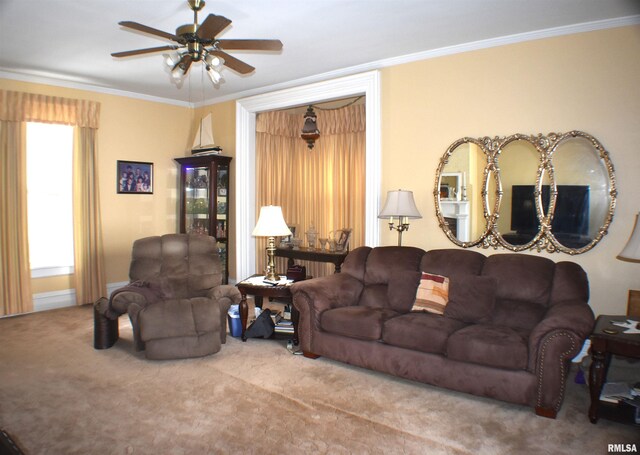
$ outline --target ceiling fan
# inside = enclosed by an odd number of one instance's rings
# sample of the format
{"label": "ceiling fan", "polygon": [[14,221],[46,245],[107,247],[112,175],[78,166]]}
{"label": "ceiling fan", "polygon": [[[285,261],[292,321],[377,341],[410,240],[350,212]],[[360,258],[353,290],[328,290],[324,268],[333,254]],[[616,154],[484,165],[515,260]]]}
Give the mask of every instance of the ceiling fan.
{"label": "ceiling fan", "polygon": [[194,19],[193,24],[188,24],[178,27],[175,34],[165,32],[136,22],[128,21],[118,22],[121,26],[175,42],[175,44],[158,47],[111,53],[112,57],[124,57],[166,51],[177,51],[166,56],[166,62],[171,69],[172,76],[178,80],[187,74],[192,63],[202,61],[215,85],[222,79],[218,71],[224,65],[241,74],[248,74],[255,70],[254,67],[228,54],[225,50],[243,50],[276,51],[281,50],[283,46],[281,40],[267,39],[218,39],[217,35],[233,22],[225,17],[213,14],[208,15],[202,24],[198,25],[198,13],[205,5],[205,0],[188,0],[189,6],[194,12]]}

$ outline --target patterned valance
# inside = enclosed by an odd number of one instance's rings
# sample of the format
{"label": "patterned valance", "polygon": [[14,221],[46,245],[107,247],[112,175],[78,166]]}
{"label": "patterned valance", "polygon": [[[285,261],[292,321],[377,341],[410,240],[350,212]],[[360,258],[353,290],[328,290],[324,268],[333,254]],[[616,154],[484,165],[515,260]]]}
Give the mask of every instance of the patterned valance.
{"label": "patterned valance", "polygon": [[81,100],[21,92],[0,90],[0,121],[56,123],[65,124],[88,128],[97,129],[99,124],[100,103],[86,100]]}

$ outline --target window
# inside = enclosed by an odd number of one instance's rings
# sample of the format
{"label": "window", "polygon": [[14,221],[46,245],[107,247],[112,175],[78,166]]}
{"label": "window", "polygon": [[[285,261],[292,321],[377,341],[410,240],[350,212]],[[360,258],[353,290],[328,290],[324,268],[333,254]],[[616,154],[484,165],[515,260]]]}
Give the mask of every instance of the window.
{"label": "window", "polygon": [[73,239],[73,204],[72,187],[73,126],[28,122],[27,127],[27,183],[28,231],[30,262],[33,277],[41,277],[73,273],[74,258]]}

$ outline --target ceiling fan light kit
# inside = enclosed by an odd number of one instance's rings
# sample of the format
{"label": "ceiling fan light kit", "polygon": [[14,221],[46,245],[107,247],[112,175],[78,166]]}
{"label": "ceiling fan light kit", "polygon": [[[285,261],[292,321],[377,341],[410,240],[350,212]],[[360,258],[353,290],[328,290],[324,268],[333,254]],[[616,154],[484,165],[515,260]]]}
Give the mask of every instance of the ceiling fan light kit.
{"label": "ceiling fan light kit", "polygon": [[163,56],[174,80],[179,81],[187,74],[193,62],[203,62],[207,73],[216,87],[222,79],[221,70],[224,65],[241,74],[248,74],[254,71],[254,67],[228,54],[225,50],[241,50],[278,51],[282,49],[282,41],[271,39],[218,39],[217,35],[230,25],[232,21],[224,17],[210,13],[202,23],[198,24],[198,12],[205,6],[205,2],[201,0],[188,0],[189,6],[194,12],[194,23],[180,26],[176,29],[176,34],[169,33],[131,21],[121,21],[118,25],[178,43],[178,45],[172,45],[112,53],[113,57],[119,58],[165,51],[176,51]]}

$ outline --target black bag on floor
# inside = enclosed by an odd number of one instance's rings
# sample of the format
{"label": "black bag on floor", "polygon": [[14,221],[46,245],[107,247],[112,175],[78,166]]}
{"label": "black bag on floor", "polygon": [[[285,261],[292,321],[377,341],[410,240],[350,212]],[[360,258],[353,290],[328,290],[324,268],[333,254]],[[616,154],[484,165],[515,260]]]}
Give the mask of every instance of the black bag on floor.
{"label": "black bag on floor", "polygon": [[264,309],[261,313],[251,325],[247,329],[245,333],[245,338],[255,338],[259,337],[268,338],[273,334],[275,325],[271,317],[271,311],[268,309]]}

